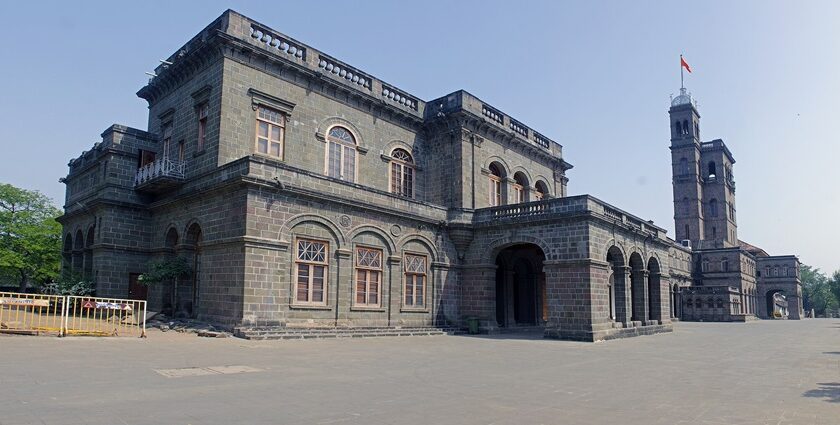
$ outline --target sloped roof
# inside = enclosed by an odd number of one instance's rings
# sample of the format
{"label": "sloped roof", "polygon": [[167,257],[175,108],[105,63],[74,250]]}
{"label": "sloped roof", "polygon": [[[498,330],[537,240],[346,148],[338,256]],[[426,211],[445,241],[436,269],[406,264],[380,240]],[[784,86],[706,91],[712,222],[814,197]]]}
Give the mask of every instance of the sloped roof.
{"label": "sloped roof", "polygon": [[739,246],[744,250],[757,257],[769,257],[769,255],[766,251],[761,248],[755,246],[741,240],[739,240]]}

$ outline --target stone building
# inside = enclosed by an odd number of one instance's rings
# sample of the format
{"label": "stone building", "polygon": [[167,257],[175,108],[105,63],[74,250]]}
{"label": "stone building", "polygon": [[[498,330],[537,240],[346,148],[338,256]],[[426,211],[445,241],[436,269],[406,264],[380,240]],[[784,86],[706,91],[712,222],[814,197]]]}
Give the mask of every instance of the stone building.
{"label": "stone building", "polygon": [[700,116],[694,101],[685,88],[681,88],[680,95],[672,99],[670,111],[675,230],[677,239],[684,246],[692,248],[693,273],[691,279],[673,288],[672,292],[679,293],[682,308],[680,317],[685,320],[726,321],[745,321],[756,317],[773,318],[774,306],[780,295],[789,302],[789,319],[799,319],[803,316],[799,263],[795,256],[770,256],[763,250],[738,239],[735,202],[734,157],[724,142],[718,139],[702,143],[700,136]]}
{"label": "stone building", "polygon": [[[669,240],[664,229],[589,195],[567,196],[568,169],[561,145],[469,93],[460,91],[427,101],[229,9],[159,65],[152,80],[136,93],[150,104],[147,131],[114,125],[102,132],[102,140],[70,162],[64,216],[64,268],[95,280],[98,296],[148,298],[150,308],[243,328],[348,327],[425,327],[462,326],[473,317],[485,332],[527,327],[543,329],[547,337],[590,341],[670,331],[672,319],[682,312],[681,299],[693,286],[692,257],[699,253]],[[138,279],[152,263],[175,258],[186,259],[192,273],[174,284],[144,286]]]}

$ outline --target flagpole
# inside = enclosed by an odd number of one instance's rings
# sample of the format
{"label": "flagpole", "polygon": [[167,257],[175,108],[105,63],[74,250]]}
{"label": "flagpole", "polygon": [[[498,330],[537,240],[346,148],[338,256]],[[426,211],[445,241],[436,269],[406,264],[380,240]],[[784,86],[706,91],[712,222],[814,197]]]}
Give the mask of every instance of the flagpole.
{"label": "flagpole", "polygon": [[681,82],[681,89],[684,89],[684,73],[682,64],[683,60],[683,56],[681,53],[680,58],[680,64]]}

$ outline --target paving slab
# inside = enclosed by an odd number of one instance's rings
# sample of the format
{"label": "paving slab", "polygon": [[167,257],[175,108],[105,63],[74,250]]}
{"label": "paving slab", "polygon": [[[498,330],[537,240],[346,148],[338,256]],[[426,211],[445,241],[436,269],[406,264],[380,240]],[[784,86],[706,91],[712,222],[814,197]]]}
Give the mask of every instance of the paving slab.
{"label": "paving slab", "polygon": [[740,425],[787,424],[840,425],[840,320],[814,319],[799,321],[758,321],[747,323],[677,323],[673,333],[594,343],[545,340],[536,335],[398,337],[268,341],[200,338],[192,334],[150,332],[148,339],[120,338],[1,336],[0,424],[428,424],[735,424]]}

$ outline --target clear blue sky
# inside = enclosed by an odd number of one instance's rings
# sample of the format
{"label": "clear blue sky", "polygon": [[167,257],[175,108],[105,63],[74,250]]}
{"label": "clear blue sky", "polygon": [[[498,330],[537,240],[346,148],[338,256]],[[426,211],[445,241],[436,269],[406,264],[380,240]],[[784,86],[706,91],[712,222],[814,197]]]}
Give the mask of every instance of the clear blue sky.
{"label": "clear blue sky", "polygon": [[702,1],[693,2],[591,1],[487,1],[357,2],[304,1],[202,2],[9,2],[0,6],[4,18],[0,33],[0,148],[0,181],[40,190],[62,204],[64,193],[58,178],[66,175],[68,159],[91,147],[106,127],[114,122],[146,129],[147,104],[133,94],[147,81],[145,74],[229,7],[328,53],[426,100],[463,88],[564,145],[565,158],[576,166],[570,173],[570,194],[590,193],[673,231],[668,118],[669,94],[679,91],[679,53],[684,53],[694,72],[685,81],[699,103],[703,139],[724,138],[736,157],[737,204],[740,238],[776,254],[797,253],[804,262],[829,270],[840,268],[836,245],[840,232],[836,219],[840,210],[837,99],[840,89],[840,2]]}

